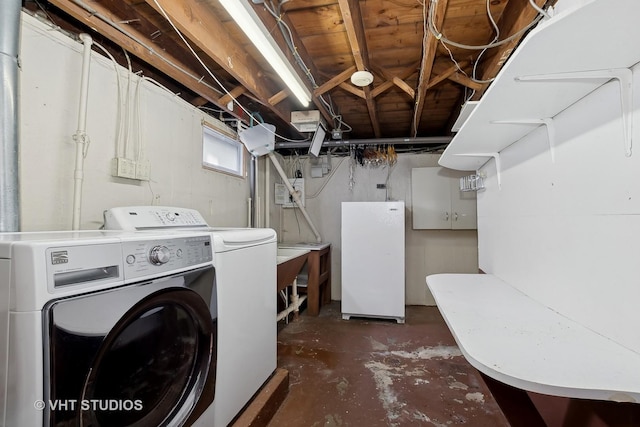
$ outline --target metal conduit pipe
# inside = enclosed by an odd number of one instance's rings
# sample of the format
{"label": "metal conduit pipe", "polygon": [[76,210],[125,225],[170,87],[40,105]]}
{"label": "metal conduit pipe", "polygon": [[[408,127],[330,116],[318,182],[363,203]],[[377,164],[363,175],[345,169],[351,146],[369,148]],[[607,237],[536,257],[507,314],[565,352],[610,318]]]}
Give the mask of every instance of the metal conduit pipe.
{"label": "metal conduit pipe", "polygon": [[86,155],[89,142],[88,136],[86,132],[86,124],[88,104],[88,94],[92,39],[88,34],[83,33],[78,36],[84,44],[80,94],[77,130],[73,137],[76,147],[76,152],[74,176],[74,186],[73,207],[72,230],[80,230],[80,225],[82,202],[82,191],[84,176],[84,159]]}
{"label": "metal conduit pipe", "polygon": [[19,188],[19,138],[18,99],[18,68],[19,36],[21,1],[17,0],[0,0],[0,77],[1,81],[0,90],[0,148],[0,232],[14,232],[20,230]]}
{"label": "metal conduit pipe", "polygon": [[[321,145],[324,147],[347,147],[351,145],[401,145],[424,144],[431,144],[435,145],[442,144],[448,144],[452,140],[452,136],[440,136],[438,137],[390,138],[345,140],[336,140],[326,141]],[[312,142],[306,141],[308,142],[275,142],[275,149],[303,148],[308,148]]]}
{"label": "metal conduit pipe", "polygon": [[315,236],[318,243],[322,242],[322,238],[307,212],[301,200],[299,193],[293,188],[280,164],[272,150],[268,154],[269,158],[282,179],[284,184],[303,215]]}

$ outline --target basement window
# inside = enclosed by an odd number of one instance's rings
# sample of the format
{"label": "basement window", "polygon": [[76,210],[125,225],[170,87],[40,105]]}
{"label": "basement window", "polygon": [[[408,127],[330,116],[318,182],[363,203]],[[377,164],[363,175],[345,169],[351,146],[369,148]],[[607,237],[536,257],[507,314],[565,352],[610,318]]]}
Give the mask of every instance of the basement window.
{"label": "basement window", "polygon": [[240,177],[244,177],[244,147],[240,142],[214,129],[205,123],[202,128],[203,130],[203,167]]}

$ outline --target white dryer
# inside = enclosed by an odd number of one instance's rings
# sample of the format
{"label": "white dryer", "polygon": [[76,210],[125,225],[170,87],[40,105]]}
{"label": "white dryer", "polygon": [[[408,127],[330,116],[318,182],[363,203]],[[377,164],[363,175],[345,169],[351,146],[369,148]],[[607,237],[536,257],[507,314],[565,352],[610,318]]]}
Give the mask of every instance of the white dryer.
{"label": "white dryer", "polygon": [[214,398],[216,370],[217,315],[211,304],[215,291],[211,238],[208,233],[182,233],[166,234],[78,231],[41,233],[1,233],[0,241],[0,427],[81,425],[102,426],[189,426],[209,408]]}
{"label": "white dryer", "polygon": [[223,427],[229,424],[275,371],[277,362],[277,296],[276,292],[277,258],[277,237],[274,230],[263,228],[211,228],[197,210],[183,208],[151,206],[113,208],[105,212],[105,229],[116,229],[136,231],[147,230],[191,230],[195,232],[209,231],[212,237],[218,304],[218,345],[216,395],[212,408],[198,420],[197,425]]}

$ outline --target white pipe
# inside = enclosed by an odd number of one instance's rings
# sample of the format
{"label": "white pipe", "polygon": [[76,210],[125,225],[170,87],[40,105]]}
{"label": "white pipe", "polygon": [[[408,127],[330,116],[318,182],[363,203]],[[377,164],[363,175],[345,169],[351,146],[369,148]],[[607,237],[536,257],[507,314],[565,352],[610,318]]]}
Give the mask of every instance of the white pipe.
{"label": "white pipe", "polygon": [[268,155],[272,163],[281,177],[290,194],[302,213],[307,222],[312,230],[315,236],[318,243],[322,242],[322,238],[317,229],[313,223],[301,201],[299,193],[294,189],[285,173],[273,152],[269,152]]}
{"label": "white pipe", "polygon": [[286,308],[278,313],[276,320],[279,321],[288,316],[292,312],[294,312],[294,319],[297,319],[299,315],[299,308],[302,304],[307,298],[307,295],[299,297],[297,290],[297,276],[292,283],[292,290],[291,303],[288,304]]}
{"label": "white pipe", "polygon": [[247,227],[251,228],[252,226],[251,215],[252,217],[252,198],[248,198],[247,201]]}
{"label": "white pipe", "polygon": [[260,227],[261,223],[261,217],[260,219],[261,214],[260,210],[261,206],[261,202],[259,194],[260,194],[259,177],[259,159],[255,157],[254,174],[254,208],[253,213],[254,221],[253,227]]}
{"label": "white pipe", "polygon": [[268,162],[265,162],[265,205],[264,224],[265,228],[270,228],[270,184],[271,186],[270,179],[270,167]]}
{"label": "white pipe", "polygon": [[84,44],[79,107],[78,118],[78,128],[73,138],[76,144],[76,153],[74,179],[73,213],[72,230],[79,230],[81,221],[82,195],[82,189],[84,177],[84,160],[89,143],[89,139],[86,133],[86,123],[88,104],[88,94],[91,54],[92,39],[90,35],[83,33],[78,36]]}
{"label": "white pipe", "polygon": [[14,232],[20,230],[19,164],[19,145],[18,64],[21,2],[14,0],[0,0],[0,143],[0,232]]}

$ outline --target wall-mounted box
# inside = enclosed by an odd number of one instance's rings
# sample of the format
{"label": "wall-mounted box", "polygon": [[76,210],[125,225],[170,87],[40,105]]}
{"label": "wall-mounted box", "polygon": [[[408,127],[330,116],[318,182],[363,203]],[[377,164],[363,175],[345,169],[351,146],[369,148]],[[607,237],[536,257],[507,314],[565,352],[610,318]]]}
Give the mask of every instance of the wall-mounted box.
{"label": "wall-mounted box", "polygon": [[[275,205],[281,205],[285,208],[293,208],[297,207],[297,205],[290,194],[287,188],[284,184],[276,183],[274,192],[275,198]],[[289,181],[294,190],[299,193],[301,201],[303,206],[305,206],[304,178],[290,178]]]}
{"label": "wall-mounted box", "polygon": [[321,116],[319,110],[312,110],[308,111],[291,111],[291,123],[298,131],[303,132],[316,132],[317,127],[321,120]]}

